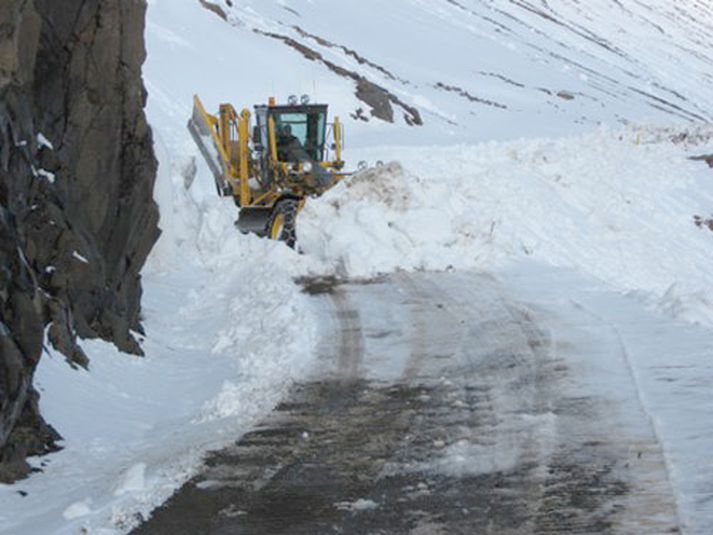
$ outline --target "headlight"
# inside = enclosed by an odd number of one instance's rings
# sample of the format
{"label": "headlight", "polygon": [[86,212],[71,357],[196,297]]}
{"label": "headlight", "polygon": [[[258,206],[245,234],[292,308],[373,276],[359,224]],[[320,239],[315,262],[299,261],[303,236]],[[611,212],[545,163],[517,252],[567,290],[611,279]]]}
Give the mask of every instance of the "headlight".
{"label": "headlight", "polygon": [[304,162],[303,164],[303,168],[304,172],[309,173],[312,171],[313,167],[312,163],[310,162]]}

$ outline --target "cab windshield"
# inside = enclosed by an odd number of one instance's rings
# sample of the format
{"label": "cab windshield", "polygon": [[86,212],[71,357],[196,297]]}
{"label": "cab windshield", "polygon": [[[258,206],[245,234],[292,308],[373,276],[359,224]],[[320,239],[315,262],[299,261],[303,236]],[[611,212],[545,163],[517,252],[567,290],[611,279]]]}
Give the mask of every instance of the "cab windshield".
{"label": "cab windshield", "polygon": [[322,161],[323,157],[325,126],[326,117],[324,112],[315,112],[306,113],[298,113],[290,112],[273,114],[274,121],[278,146],[283,145],[299,143],[299,146],[304,149],[309,158],[316,161]]}

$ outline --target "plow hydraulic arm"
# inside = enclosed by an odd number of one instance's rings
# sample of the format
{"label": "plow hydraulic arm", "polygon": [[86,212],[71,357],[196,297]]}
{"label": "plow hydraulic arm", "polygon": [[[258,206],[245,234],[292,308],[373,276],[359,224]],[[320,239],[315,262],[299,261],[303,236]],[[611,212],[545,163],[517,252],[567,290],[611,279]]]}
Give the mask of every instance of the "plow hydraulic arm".
{"label": "plow hydraulic arm", "polygon": [[188,125],[189,130],[200,151],[214,176],[218,191],[224,195],[233,195],[239,202],[240,206],[250,205],[251,193],[249,185],[250,164],[249,143],[249,131],[250,113],[246,108],[238,115],[231,104],[221,104],[218,117],[207,113],[199,97],[195,95],[193,113]]}

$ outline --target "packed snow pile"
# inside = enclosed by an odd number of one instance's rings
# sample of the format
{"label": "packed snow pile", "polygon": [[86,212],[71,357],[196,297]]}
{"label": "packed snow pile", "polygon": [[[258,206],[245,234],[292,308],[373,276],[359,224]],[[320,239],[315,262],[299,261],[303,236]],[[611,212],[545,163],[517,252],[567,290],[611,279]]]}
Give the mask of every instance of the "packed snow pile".
{"label": "packed snow pile", "polygon": [[368,152],[373,156],[398,158],[405,166],[393,163],[355,175],[304,207],[298,230],[300,249],[329,264],[334,272],[344,276],[368,276],[396,270],[494,269],[516,259],[526,257],[557,266],[572,267],[596,277],[621,291],[637,291],[686,319],[713,324],[713,271],[709,268],[713,249],[713,234],[694,218],[713,212],[713,175],[706,165],[688,158],[689,154],[710,151],[712,129],[685,136],[661,129],[631,129],[617,131],[601,129],[591,134],[553,140],[544,139],[443,148],[391,148]]}

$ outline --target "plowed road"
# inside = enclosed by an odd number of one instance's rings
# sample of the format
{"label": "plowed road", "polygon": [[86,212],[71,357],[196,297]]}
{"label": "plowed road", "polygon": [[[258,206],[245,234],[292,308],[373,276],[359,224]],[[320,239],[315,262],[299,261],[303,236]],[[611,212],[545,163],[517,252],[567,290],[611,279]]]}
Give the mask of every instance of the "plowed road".
{"label": "plowed road", "polygon": [[[677,533],[679,529],[676,506],[661,448],[649,416],[643,408],[625,344],[615,324],[563,294],[553,306],[522,303],[505,284],[487,275],[463,273],[399,274],[367,282],[336,285],[316,281],[307,286],[322,325],[318,361],[310,380],[296,385],[262,425],[241,437],[231,448],[209,455],[206,467],[134,533],[141,534],[342,534]],[[541,284],[557,284],[556,276]]]}

